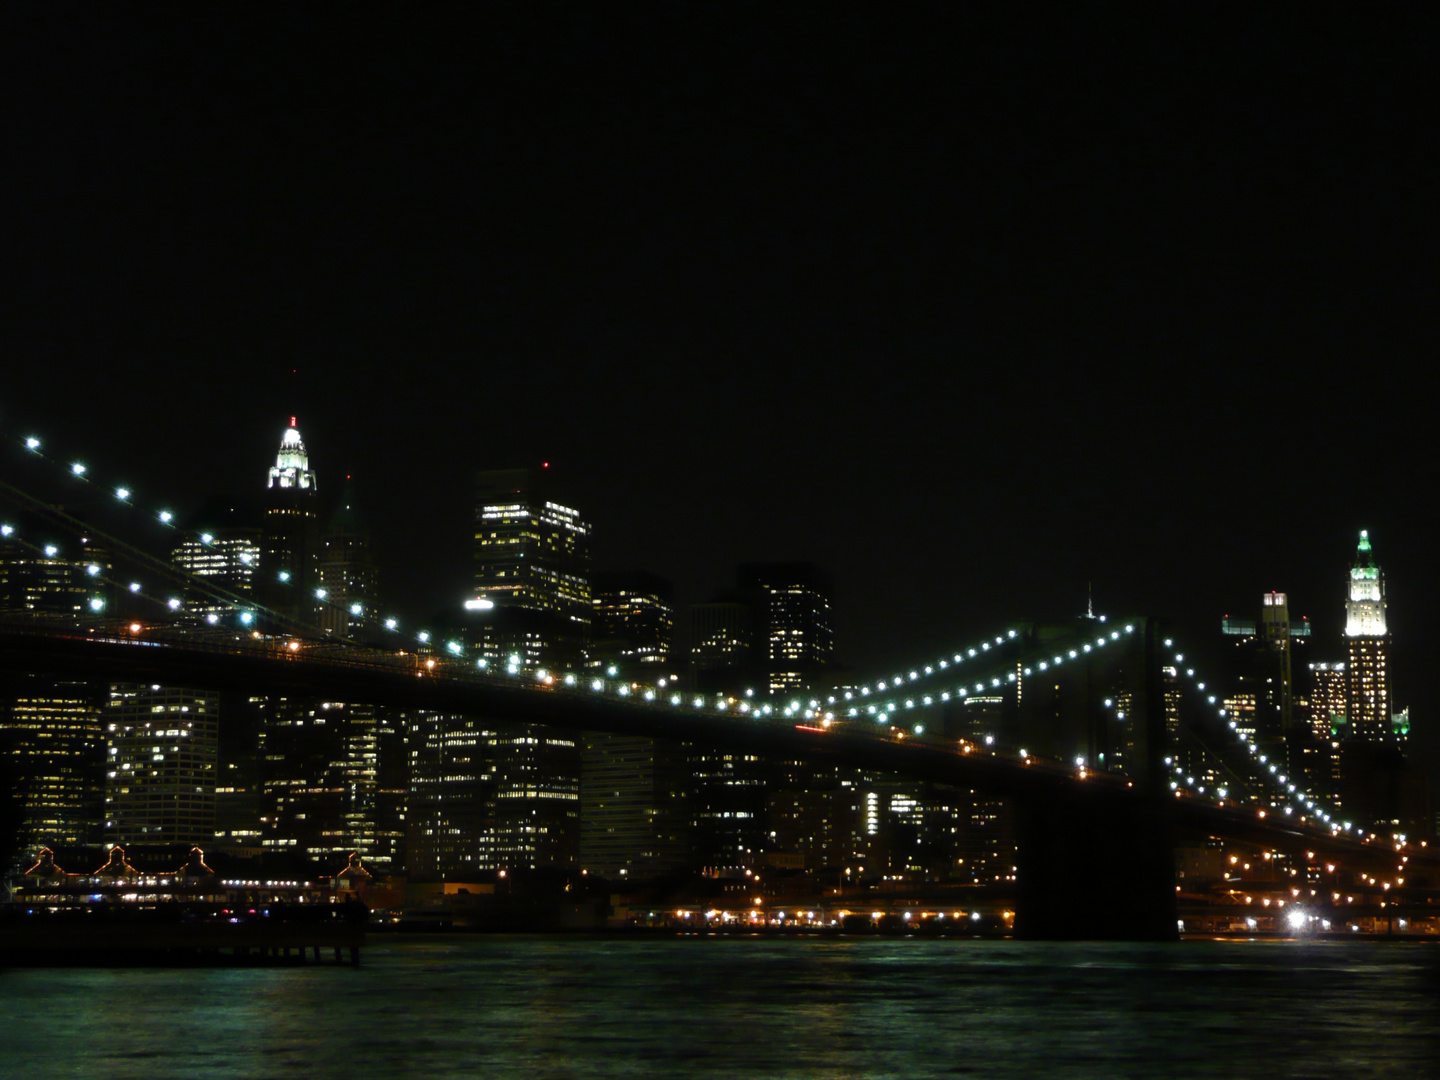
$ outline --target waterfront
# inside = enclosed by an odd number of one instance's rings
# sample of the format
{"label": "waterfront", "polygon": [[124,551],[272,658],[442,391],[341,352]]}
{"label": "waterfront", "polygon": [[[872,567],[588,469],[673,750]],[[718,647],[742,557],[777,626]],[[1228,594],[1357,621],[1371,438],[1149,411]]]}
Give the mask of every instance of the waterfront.
{"label": "waterfront", "polygon": [[1023,943],[1010,941],[845,939],[825,940],[440,936],[376,940],[360,969],[0,970],[0,1052],[6,1075],[245,1078],[366,1074],[381,1077],[1030,1077],[1375,1077],[1429,1075],[1440,1055],[1440,946],[1429,943],[1325,942],[1187,942],[1171,945]]}

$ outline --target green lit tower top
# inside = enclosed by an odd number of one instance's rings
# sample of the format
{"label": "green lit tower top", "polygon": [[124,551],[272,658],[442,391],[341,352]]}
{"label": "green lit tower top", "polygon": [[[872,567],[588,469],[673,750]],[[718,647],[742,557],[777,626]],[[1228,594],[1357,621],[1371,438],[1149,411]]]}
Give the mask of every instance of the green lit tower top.
{"label": "green lit tower top", "polygon": [[1375,562],[1368,531],[1361,530],[1355,559],[1349,574],[1346,608],[1346,636],[1348,648],[1348,662],[1346,668],[1346,712],[1354,735],[1370,741],[1388,741],[1391,737],[1391,699],[1388,662],[1389,640],[1386,622],[1383,574]]}

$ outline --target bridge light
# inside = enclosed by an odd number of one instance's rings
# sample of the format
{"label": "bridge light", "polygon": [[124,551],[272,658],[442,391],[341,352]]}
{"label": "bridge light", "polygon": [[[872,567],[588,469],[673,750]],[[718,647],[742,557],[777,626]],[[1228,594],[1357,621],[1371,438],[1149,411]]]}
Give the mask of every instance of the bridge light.
{"label": "bridge light", "polygon": [[423,644],[429,642],[430,638],[430,634],[425,631],[421,631],[417,636],[418,641]]}
{"label": "bridge light", "polygon": [[318,588],[314,590],[315,597],[320,600],[325,600],[328,596],[327,590],[323,588]]}
{"label": "bridge light", "polygon": [[25,444],[26,448],[33,451],[37,451],[41,447],[41,442],[37,437],[26,437]]}
{"label": "bridge light", "polygon": [[923,724],[917,724],[914,729],[914,734],[919,735],[923,734],[924,730]]}
{"label": "bridge light", "polygon": [[942,702],[948,702],[950,699],[950,693],[947,691],[941,693],[940,697]]}
{"label": "bridge light", "polygon": [[13,526],[6,524],[4,525],[0,525],[0,536],[7,537],[11,536],[15,531]]}
{"label": "bridge light", "polygon": [[567,673],[564,679],[566,686],[574,686],[577,684],[578,680],[577,676],[572,673]]}
{"label": "bridge light", "polygon": [[250,625],[253,621],[253,614],[248,611],[244,611],[239,614],[239,620],[242,625]]}
{"label": "bridge light", "polygon": [[449,652],[454,655],[460,655],[462,651],[461,645],[457,642],[453,641],[449,641],[446,646]]}
{"label": "bridge light", "polygon": [[278,573],[278,580],[284,583],[288,583],[292,577],[288,571],[283,570]]}
{"label": "bridge light", "polygon": [[358,602],[351,604],[349,610],[352,615],[360,616],[363,611],[363,606]]}
{"label": "bridge light", "polygon": [[177,598],[171,598],[168,602],[168,606],[172,611],[179,610],[181,606],[181,600]]}
{"label": "bridge light", "polygon": [[86,467],[83,463],[76,462],[71,465],[72,474],[76,476],[83,476],[86,471]]}
{"label": "bridge light", "polygon": [[481,657],[476,660],[476,666],[478,670],[486,670],[488,667],[488,659]]}
{"label": "bridge light", "polygon": [[630,688],[628,684],[622,684],[617,687],[617,693],[621,696],[628,696],[630,692]]}
{"label": "bridge light", "polygon": [[53,558],[58,554],[58,547],[55,545],[46,545],[43,550],[46,557]]}
{"label": "bridge light", "polygon": [[1132,633],[1134,629],[1133,624],[1127,624],[1124,628],[1125,633]]}
{"label": "bridge light", "polygon": [[129,590],[133,593],[139,593],[141,589],[141,584],[137,582],[133,582],[128,586]]}
{"label": "bridge light", "polygon": [[989,746],[993,745],[994,741],[994,736],[988,734],[984,736],[984,741],[985,745]]}
{"label": "bridge light", "polygon": [[984,651],[988,651],[991,645],[987,642],[983,642],[981,645],[981,649]]}
{"label": "bridge light", "polygon": [[919,677],[916,671],[913,670],[909,672],[909,679],[913,681]]}
{"label": "bridge light", "polygon": [[120,487],[115,490],[115,497],[121,501],[125,501],[129,499],[131,494],[130,490],[124,487]]}
{"label": "bridge light", "polygon": [[1017,635],[1017,631],[1014,629],[1010,629],[1007,633],[1006,637],[1014,639]]}
{"label": "bridge light", "polygon": [[215,538],[212,534],[207,532],[202,534],[200,538],[202,543],[206,545],[210,545],[213,544]]}
{"label": "bridge light", "polygon": [[92,611],[97,613],[104,609],[105,603],[102,597],[92,597],[89,601],[89,606]]}
{"label": "bridge light", "polygon": [[207,624],[214,625],[218,623],[219,615],[213,612],[206,615]]}
{"label": "bridge light", "polygon": [[244,565],[248,566],[252,564],[253,560],[253,556],[248,552],[242,552],[239,556],[239,561]]}
{"label": "bridge light", "polygon": [[162,523],[169,524],[172,520],[173,514],[167,510],[162,510],[157,514],[158,518]]}

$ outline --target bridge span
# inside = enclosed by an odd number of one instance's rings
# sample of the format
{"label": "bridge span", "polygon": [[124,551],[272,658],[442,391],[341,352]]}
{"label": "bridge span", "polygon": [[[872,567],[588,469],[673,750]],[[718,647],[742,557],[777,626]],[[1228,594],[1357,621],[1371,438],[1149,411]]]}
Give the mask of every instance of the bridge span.
{"label": "bridge span", "polygon": [[13,623],[0,624],[0,670],[130,682],[149,682],[374,704],[688,743],[707,748],[896,774],[1011,800],[1017,824],[1016,934],[1032,938],[1170,939],[1178,933],[1173,848],[1179,837],[1219,836],[1290,848],[1372,858],[1374,848],[1240,804],[1219,805],[1172,792],[1167,785],[974,746],[962,740],[915,736],[863,722],[852,724],[745,715],[650,702],[636,696],[590,694],[529,673],[508,677],[461,670],[431,657],[248,635],[169,630],[142,634]]}

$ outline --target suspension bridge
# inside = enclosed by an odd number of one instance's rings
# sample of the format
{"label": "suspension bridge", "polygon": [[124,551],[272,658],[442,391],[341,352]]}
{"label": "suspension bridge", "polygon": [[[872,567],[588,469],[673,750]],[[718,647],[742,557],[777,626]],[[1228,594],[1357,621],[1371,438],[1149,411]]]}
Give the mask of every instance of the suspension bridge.
{"label": "suspension bridge", "polygon": [[[1038,938],[1103,937],[1165,939],[1177,933],[1174,846],[1185,838],[1217,837],[1310,852],[1389,872],[1398,857],[1429,865],[1430,853],[1342,818],[1245,733],[1159,620],[1086,618],[1058,628],[1023,624],[868,682],[780,701],[743,694],[697,694],[667,680],[641,684],[609,670],[549,670],[472,655],[464,641],[403,623],[399,617],[350,601],[343,614],[367,630],[359,639],[328,634],[201,576],[187,574],[147,547],[103,530],[16,485],[0,480],[0,496],[14,512],[0,523],[0,543],[35,560],[82,565],[88,596],[78,611],[60,617],[13,611],[0,618],[0,669],[384,704],[690,743],[702,747],[892,773],[1005,798],[1014,808],[1017,850],[1016,934]],[[48,453],[38,436],[26,435],[16,448],[41,460],[65,482],[87,485],[138,518],[178,535],[177,513],[167,505],[143,501],[131,484],[104,485],[88,464]],[[946,719],[980,698],[1000,706],[975,712],[990,729],[947,733]],[[321,609],[334,601],[318,588],[306,600]]]}

